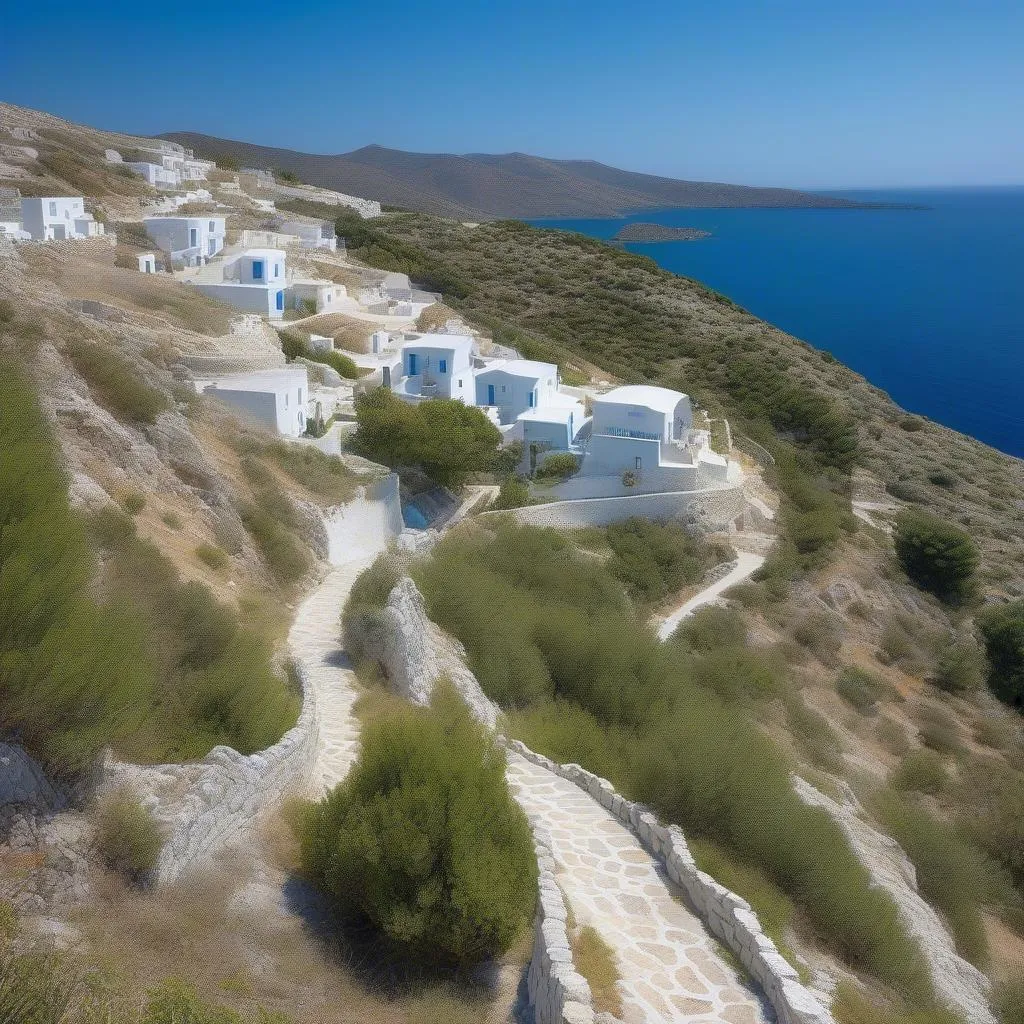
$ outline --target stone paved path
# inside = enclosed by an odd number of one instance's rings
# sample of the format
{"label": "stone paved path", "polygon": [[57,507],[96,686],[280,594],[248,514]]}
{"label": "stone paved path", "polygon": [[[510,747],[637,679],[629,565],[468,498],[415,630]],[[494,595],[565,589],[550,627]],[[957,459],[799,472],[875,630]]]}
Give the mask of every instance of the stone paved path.
{"label": "stone paved path", "polygon": [[556,875],[578,924],[593,925],[615,952],[621,978],[618,984],[626,1024],[661,1024],[686,1021],[695,1024],[759,1024],[769,1019],[757,995],[747,988],[720,953],[696,916],[674,894],[674,888],[629,830],[580,788],[510,751],[508,757],[508,778],[519,803],[551,833]]}
{"label": "stone paved path", "polygon": [[683,620],[703,606],[713,603],[728,589],[752,575],[765,561],[764,556],[740,550],[737,555],[737,564],[728,574],[689,599],[662,621],[657,627],[659,640],[667,640]]}
{"label": "stone paved path", "polygon": [[294,657],[303,665],[319,711],[319,747],[310,783],[311,796],[318,797],[339,783],[346,775],[358,752],[358,722],[352,710],[357,694],[353,672],[339,641],[341,614],[353,582],[386,546],[391,537],[387,524],[387,511],[383,502],[358,499],[343,508],[328,525],[331,571],[298,609],[289,636],[289,646]]}

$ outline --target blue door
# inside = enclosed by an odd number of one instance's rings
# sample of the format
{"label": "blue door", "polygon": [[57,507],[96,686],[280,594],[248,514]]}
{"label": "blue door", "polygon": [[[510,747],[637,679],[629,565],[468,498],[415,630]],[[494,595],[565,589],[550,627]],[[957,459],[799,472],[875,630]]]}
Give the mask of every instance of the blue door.
{"label": "blue door", "polygon": [[253,260],[252,265],[252,275],[254,280],[263,280],[263,260]]}
{"label": "blue door", "polygon": [[413,353],[409,353],[408,358],[408,376],[414,376],[417,372],[417,354]]}
{"label": "blue door", "polygon": [[495,405],[495,390],[494,385],[487,385],[487,404],[491,406]]}
{"label": "blue door", "polygon": [[276,309],[279,311],[283,311],[284,307],[284,296],[283,291],[278,291],[276,294]]}

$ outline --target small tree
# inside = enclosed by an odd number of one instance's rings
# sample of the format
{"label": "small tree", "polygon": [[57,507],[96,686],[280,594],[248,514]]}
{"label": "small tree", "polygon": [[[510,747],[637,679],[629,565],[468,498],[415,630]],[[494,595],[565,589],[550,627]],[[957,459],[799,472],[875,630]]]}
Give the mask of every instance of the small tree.
{"label": "small tree", "polygon": [[896,553],[908,577],[919,587],[934,594],[942,600],[954,604],[963,602],[973,594],[975,582],[974,577],[979,561],[979,552],[973,539],[965,532],[934,516],[918,511],[904,511],[897,517],[894,541]]}
{"label": "small tree", "polygon": [[347,780],[313,808],[304,830],[302,849],[304,869],[330,894],[343,913],[365,917],[403,952],[417,959],[464,967],[506,951],[529,920],[533,908],[537,871],[530,830],[524,814],[508,792],[503,754],[491,736],[473,720],[459,698],[446,686],[436,692],[433,709],[409,709],[372,724],[366,731],[360,756]]}
{"label": "small tree", "polygon": [[536,469],[536,475],[541,478],[564,480],[574,475],[579,469],[580,463],[576,456],[568,452],[561,452],[550,456]]}
{"label": "small tree", "polygon": [[987,608],[978,616],[977,623],[984,640],[989,663],[988,684],[993,693],[1003,701],[1018,708],[1024,708],[1024,599],[1009,604]]}

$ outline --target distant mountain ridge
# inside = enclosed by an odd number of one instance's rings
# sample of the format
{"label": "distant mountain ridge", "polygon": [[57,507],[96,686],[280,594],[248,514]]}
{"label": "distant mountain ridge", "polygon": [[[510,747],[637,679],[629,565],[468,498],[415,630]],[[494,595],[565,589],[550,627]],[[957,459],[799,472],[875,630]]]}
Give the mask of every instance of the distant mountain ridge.
{"label": "distant mountain ridge", "polygon": [[664,207],[694,208],[723,207],[856,208],[863,205],[849,200],[780,188],[763,188],[708,182],[687,181],[627,171],[590,160],[556,160],[520,153],[496,154],[434,154],[409,152],[372,145],[338,155],[312,154],[220,138],[192,132],[170,132],[158,136],[193,148],[199,156],[214,159],[232,158],[242,166],[284,169],[312,184],[414,210],[464,220],[558,217],[614,217],[626,211]]}

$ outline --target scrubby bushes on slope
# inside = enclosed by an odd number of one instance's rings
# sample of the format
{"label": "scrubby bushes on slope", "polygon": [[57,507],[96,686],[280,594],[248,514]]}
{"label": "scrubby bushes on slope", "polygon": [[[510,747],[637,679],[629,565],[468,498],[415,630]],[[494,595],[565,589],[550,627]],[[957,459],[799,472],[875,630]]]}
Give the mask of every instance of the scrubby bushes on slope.
{"label": "scrubby bushes on slope", "polygon": [[978,625],[984,639],[989,664],[988,685],[995,695],[1007,703],[1020,709],[1024,708],[1024,600],[1005,605],[987,608],[978,617]]}
{"label": "scrubby bushes on slope", "polygon": [[0,718],[27,746],[57,770],[73,772],[83,765],[102,744],[126,737],[137,727],[151,692],[152,680],[145,668],[142,634],[122,612],[98,605],[88,593],[93,561],[82,526],[69,510],[66,481],[58,466],[54,442],[27,378],[14,362],[0,358]]}
{"label": "scrubby bushes on slope", "polygon": [[[608,776],[632,797],[643,800],[693,835],[714,841],[745,863],[758,865],[768,878],[792,897],[815,926],[848,961],[917,996],[926,998],[929,987],[920,955],[904,931],[892,901],[870,885],[866,870],[856,861],[839,827],[824,812],[805,806],[790,788],[788,763],[765,737],[738,712],[737,700],[758,699],[782,683],[769,664],[741,646],[701,653],[680,644],[659,644],[632,607],[619,582],[601,561],[581,555],[564,534],[499,522],[491,533],[463,531],[438,545],[431,560],[414,570],[433,618],[462,641],[485,692],[506,706],[523,709],[510,718],[526,742],[563,761],[578,761]],[[735,685],[719,685],[726,675]]]}
{"label": "scrubby bushes on slope", "polygon": [[404,709],[370,725],[364,733],[360,756],[347,779],[311,811],[303,829],[302,857],[306,872],[324,887],[345,915],[366,917],[392,944],[423,962],[464,967],[505,952],[528,922],[533,909],[537,871],[529,825],[506,787],[504,755],[492,737],[474,721],[455,693],[442,685],[435,694],[433,709]]}

